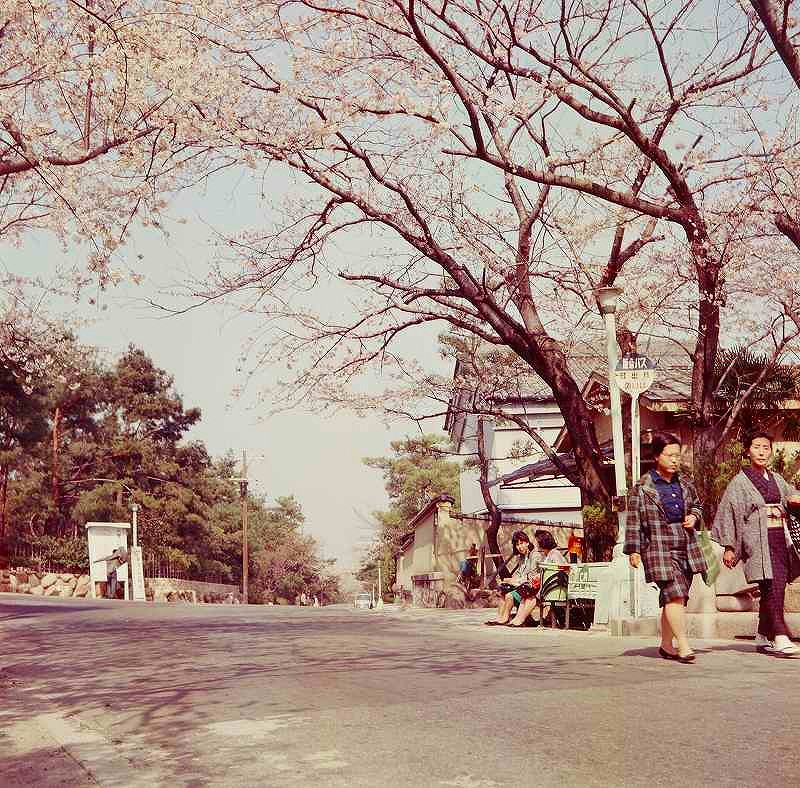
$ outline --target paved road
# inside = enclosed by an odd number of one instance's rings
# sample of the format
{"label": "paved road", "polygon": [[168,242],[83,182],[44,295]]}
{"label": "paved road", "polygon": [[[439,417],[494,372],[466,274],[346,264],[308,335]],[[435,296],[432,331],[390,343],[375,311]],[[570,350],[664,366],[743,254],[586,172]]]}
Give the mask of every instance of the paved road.
{"label": "paved road", "polygon": [[541,786],[797,786],[800,772],[797,733],[800,716],[800,662],[758,656],[746,642],[703,642],[695,666],[659,660],[651,642],[596,633],[501,629],[481,626],[482,612],[410,611],[218,606],[176,606],[33,598],[0,594],[0,782],[5,786],[285,786],[487,788]]}

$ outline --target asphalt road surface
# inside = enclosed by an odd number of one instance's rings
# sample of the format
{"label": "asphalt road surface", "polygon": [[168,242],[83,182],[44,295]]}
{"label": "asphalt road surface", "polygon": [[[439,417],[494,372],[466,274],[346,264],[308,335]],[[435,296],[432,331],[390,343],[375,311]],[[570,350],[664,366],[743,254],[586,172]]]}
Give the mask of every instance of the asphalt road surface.
{"label": "asphalt road surface", "polygon": [[520,788],[547,786],[793,786],[800,784],[800,662],[757,655],[749,642],[696,642],[697,664],[684,665],[659,659],[652,641],[591,633],[485,627],[483,612],[418,611],[176,605],[47,599],[0,594],[0,785],[8,786],[296,786]]}

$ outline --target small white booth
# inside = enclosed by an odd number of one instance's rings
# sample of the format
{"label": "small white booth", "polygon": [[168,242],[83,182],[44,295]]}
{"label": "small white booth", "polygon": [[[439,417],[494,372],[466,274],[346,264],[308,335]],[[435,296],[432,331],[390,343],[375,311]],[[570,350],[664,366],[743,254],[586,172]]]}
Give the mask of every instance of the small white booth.
{"label": "small white booth", "polygon": [[[128,552],[128,532],[132,527],[127,523],[116,523],[90,522],[86,524],[89,557],[90,593],[91,598],[97,598],[96,589],[96,582],[107,583],[107,561],[101,560],[111,555],[115,549],[120,548]],[[131,592],[129,580],[129,563],[124,563],[116,568],[117,581],[123,585],[124,595],[125,600],[131,599]]]}

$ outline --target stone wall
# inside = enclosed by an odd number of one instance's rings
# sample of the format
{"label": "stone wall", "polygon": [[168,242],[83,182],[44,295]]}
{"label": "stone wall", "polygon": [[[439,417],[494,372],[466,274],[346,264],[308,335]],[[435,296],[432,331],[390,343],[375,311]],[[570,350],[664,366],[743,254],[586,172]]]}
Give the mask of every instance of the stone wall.
{"label": "stone wall", "polygon": [[233,585],[167,578],[145,578],[145,592],[148,600],[159,602],[170,602],[183,601],[207,603],[238,604],[242,602],[238,586]]}
{"label": "stone wall", "polygon": [[[43,572],[18,567],[0,570],[0,592],[29,594],[41,596],[74,597],[82,598],[90,596],[90,577],[86,574]],[[145,596],[149,601],[166,602],[194,602],[236,604],[242,602],[238,586],[233,585],[164,578],[145,578]]]}
{"label": "stone wall", "polygon": [[85,597],[89,595],[90,583],[89,576],[85,574],[42,572],[30,570],[23,568],[0,569],[0,592],[23,593],[41,596],[74,597]]}

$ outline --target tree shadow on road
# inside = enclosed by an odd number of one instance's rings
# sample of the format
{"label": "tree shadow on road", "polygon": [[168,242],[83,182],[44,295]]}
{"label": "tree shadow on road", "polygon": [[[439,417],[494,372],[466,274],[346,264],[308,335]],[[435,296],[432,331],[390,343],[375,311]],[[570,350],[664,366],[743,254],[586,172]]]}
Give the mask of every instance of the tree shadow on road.
{"label": "tree shadow on road", "polygon": [[[222,742],[245,765],[257,746],[267,747],[275,757],[306,735],[310,718],[346,707],[382,708],[403,702],[451,705],[468,690],[471,705],[504,705],[503,696],[517,697],[521,687],[541,686],[548,691],[588,692],[649,682],[660,672],[646,665],[630,671],[629,655],[652,656],[654,648],[594,656],[582,654],[552,638],[524,632],[495,642],[465,640],[461,633],[438,628],[435,634],[417,623],[334,614],[312,618],[282,611],[258,621],[240,611],[156,610],[137,613],[124,605],[94,609],[87,605],[80,623],[44,605],[36,619],[17,623],[7,673],[24,693],[25,703],[15,712],[21,722],[45,711],[55,711],[68,720],[71,715],[102,735],[133,765],[144,758],[155,761],[180,784],[224,781],[226,765],[209,756]],[[294,785],[294,777],[279,771],[288,765],[275,759],[277,785]]]}

